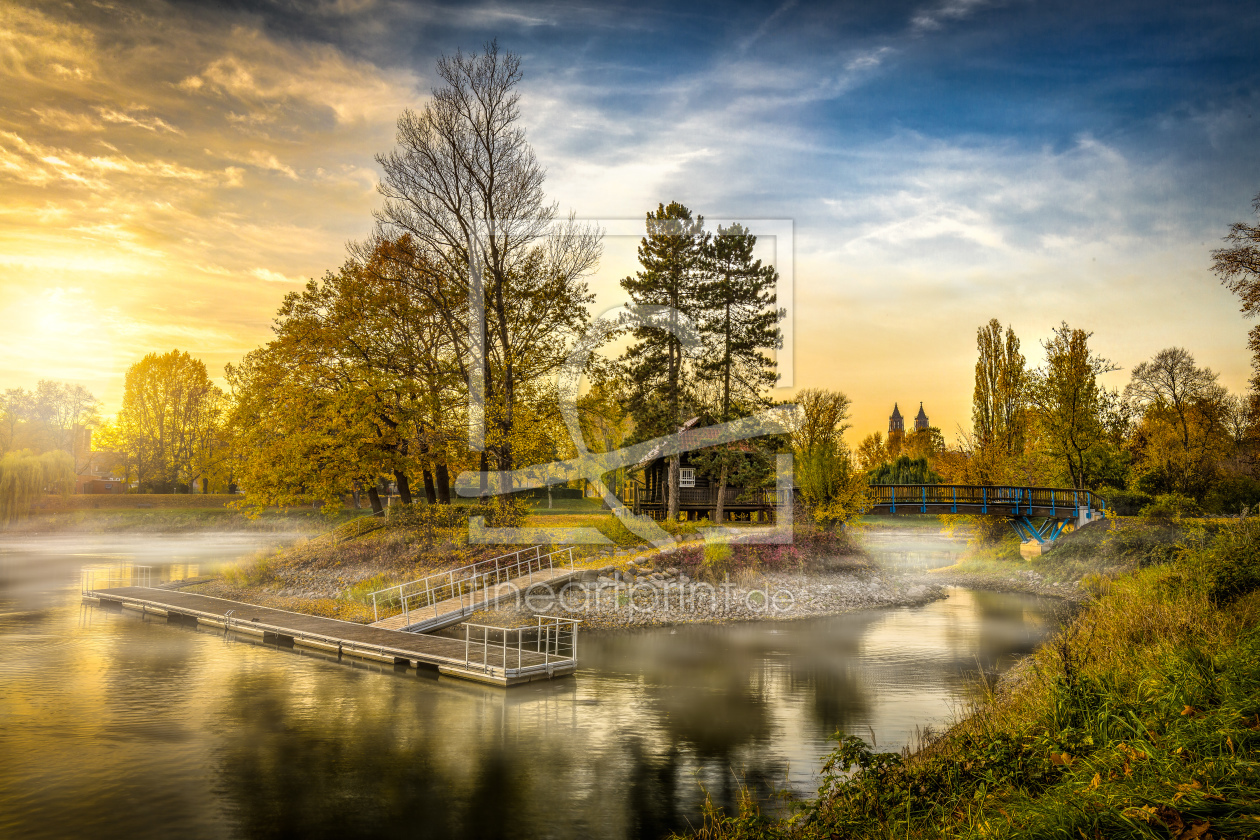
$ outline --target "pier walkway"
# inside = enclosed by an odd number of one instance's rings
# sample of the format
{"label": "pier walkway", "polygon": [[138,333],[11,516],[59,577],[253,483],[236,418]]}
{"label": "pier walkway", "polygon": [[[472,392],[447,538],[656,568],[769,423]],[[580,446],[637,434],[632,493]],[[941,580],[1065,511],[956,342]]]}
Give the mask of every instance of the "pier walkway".
{"label": "pier walkway", "polygon": [[371,594],[375,621],[370,626],[419,633],[432,632],[464,621],[475,612],[492,608],[505,601],[526,596],[532,586],[544,584],[555,591],[580,573],[575,569],[572,547],[542,555],[540,545],[518,551],[380,590]]}
{"label": "pier walkway", "polygon": [[296,645],[385,662],[435,668],[444,675],[504,686],[567,675],[575,670],[577,621],[538,615],[537,626],[522,628],[497,628],[465,623],[464,638],[439,637],[275,609],[191,593],[138,586],[126,586],[97,589],[85,581],[83,596],[106,607],[114,606],[166,617],[170,621],[223,627],[225,632],[252,634],[279,645]]}

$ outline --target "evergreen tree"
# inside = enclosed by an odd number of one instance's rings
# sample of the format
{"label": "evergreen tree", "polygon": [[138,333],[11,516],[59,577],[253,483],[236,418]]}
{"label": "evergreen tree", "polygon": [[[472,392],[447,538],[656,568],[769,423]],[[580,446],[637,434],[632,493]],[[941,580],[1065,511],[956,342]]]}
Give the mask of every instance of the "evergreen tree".
{"label": "evergreen tree", "polygon": [[[778,324],[785,310],[775,308],[776,298],[774,291],[778,276],[773,266],[764,266],[752,256],[757,238],[739,223],[718,230],[703,251],[705,277],[699,287],[700,328],[705,350],[695,369],[701,381],[709,383],[710,399],[719,423],[729,421],[770,405],[766,392],[778,379],[774,361],[764,351],[781,347],[782,339]],[[699,469],[717,479],[718,489],[714,517],[717,522],[725,521],[725,491],[729,481],[744,470],[750,460],[747,445],[732,444],[705,451],[694,458]]]}
{"label": "evergreen tree", "polygon": [[[668,325],[649,319],[636,319],[632,331],[635,342],[622,357],[630,384],[627,405],[635,419],[638,438],[643,439],[676,432],[694,406],[690,360],[678,330],[680,316],[699,322],[700,298],[708,236],[703,231],[703,216],[693,216],[689,209],[675,201],[646,214],[647,235],[642,239],[638,251],[641,270],[620,282],[636,305],[670,306]],[[678,513],[679,458],[675,454],[669,459],[668,494],[668,516],[675,521]]]}

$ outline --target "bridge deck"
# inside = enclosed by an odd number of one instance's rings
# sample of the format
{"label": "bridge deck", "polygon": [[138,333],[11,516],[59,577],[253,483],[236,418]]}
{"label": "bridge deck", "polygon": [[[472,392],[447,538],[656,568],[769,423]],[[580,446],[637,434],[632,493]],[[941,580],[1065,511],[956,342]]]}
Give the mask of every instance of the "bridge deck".
{"label": "bridge deck", "polygon": [[274,639],[281,644],[297,644],[380,661],[437,666],[441,673],[482,682],[509,685],[573,673],[575,663],[573,658],[524,650],[517,647],[445,638],[371,626],[329,618],[286,611],[192,593],[133,586],[93,590],[83,593],[100,601],[213,625]]}
{"label": "bridge deck", "polygon": [[1106,500],[1092,492],[1058,488],[931,484],[925,485],[870,485],[871,498],[865,512],[873,514],[894,513],[918,514],[978,513],[990,515],[1089,521],[1105,513]]}
{"label": "bridge deck", "polygon": [[526,593],[531,585],[544,583],[554,586],[565,583],[579,573],[570,568],[561,567],[537,570],[513,579],[456,597],[448,598],[430,605],[408,610],[372,623],[370,627],[421,633],[434,631],[462,622],[478,610],[489,609],[502,602]]}

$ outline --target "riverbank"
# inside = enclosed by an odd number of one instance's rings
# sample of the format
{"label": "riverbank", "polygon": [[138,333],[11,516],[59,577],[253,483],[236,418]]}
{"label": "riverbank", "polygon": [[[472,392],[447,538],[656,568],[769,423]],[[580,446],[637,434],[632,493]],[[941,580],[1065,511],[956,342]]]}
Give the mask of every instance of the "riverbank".
{"label": "riverbank", "polygon": [[221,508],[152,509],[139,507],[127,509],[75,510],[33,514],[0,530],[0,538],[76,534],[204,534],[225,532],[303,536],[314,536],[328,531],[346,518],[327,520],[316,511],[267,511],[253,519],[233,510]]}
{"label": "riverbank", "polygon": [[931,570],[929,576],[945,584],[992,591],[1013,592],[1061,598],[1078,604],[1088,601],[1100,581],[1129,574],[1147,566],[1170,563],[1189,534],[1202,538],[1215,532],[1225,520],[1200,520],[1177,523],[1133,517],[1113,517],[1065,534],[1044,554],[1026,559],[1019,554],[1020,544],[1013,534],[995,545],[969,546],[955,564]]}
{"label": "riverbank", "polygon": [[[736,815],[711,810],[697,835],[707,838],[940,837],[1260,837],[1260,563],[1260,524],[1254,519],[1216,522],[1124,523],[1078,536],[1074,550],[1044,555],[1042,567],[1069,578],[1088,566],[1118,569],[1114,573],[1086,572],[1081,578],[1090,600],[1074,620],[983,697],[965,719],[941,736],[928,738],[917,753],[880,753],[854,736],[843,737],[825,765],[818,795],[788,821],[764,816],[749,797]],[[1100,554],[1089,561],[1083,552],[1092,545]]]}
{"label": "riverbank", "polygon": [[[946,582],[877,567],[849,532],[821,532],[807,525],[799,528],[792,545],[758,543],[766,528],[731,529],[732,544],[705,544],[696,528],[683,525],[676,544],[660,550],[643,544],[621,547],[582,546],[572,549],[577,580],[563,591],[521,591],[515,601],[472,615],[474,623],[514,627],[533,623],[539,612],[581,619],[586,627],[627,628],[694,623],[805,618],[859,610],[919,605],[945,597]],[[459,523],[404,524],[388,520],[367,533],[349,534],[345,528],[239,564],[214,580],[196,585],[190,591],[250,603],[360,622],[372,622],[371,592],[484,560],[519,547],[470,545]]]}
{"label": "riverbank", "polygon": [[244,497],[228,494],[120,494],[116,495],[96,495],[46,496],[36,501],[28,514],[0,528],[0,538],[72,534],[169,534],[218,533],[279,534],[297,536],[313,536],[327,532],[363,514],[360,510],[343,510],[330,517],[313,508],[266,509],[247,515],[235,507]]}

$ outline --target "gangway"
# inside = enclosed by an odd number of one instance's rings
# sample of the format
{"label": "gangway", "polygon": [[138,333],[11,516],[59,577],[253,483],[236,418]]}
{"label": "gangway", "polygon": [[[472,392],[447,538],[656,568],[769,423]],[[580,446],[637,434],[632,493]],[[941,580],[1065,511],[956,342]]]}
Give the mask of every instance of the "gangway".
{"label": "gangway", "polygon": [[432,632],[464,621],[473,614],[522,595],[533,585],[544,583],[551,587],[565,583],[576,575],[572,547],[542,554],[540,545],[532,547],[373,592],[371,596],[375,621],[369,626],[418,633]]}

